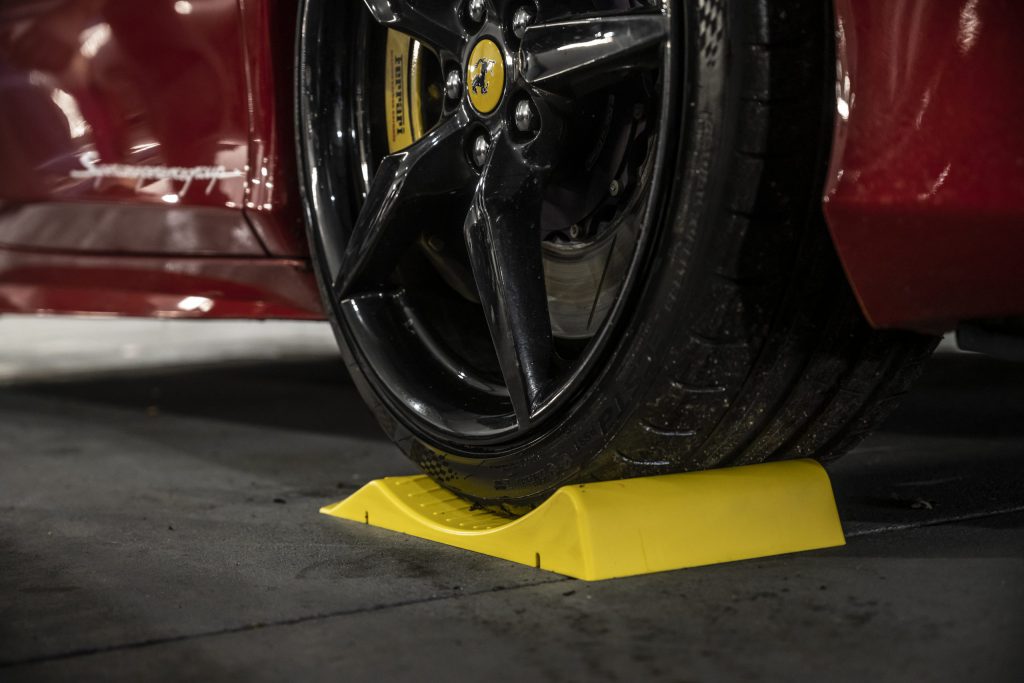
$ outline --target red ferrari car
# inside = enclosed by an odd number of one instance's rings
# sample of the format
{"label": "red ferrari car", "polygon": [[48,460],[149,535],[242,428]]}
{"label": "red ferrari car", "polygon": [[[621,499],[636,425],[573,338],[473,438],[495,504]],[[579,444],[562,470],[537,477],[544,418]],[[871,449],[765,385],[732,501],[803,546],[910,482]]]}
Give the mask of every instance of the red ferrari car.
{"label": "red ferrari car", "polygon": [[1012,0],[192,0],[5,0],[0,7],[0,312],[154,316],[330,319],[352,376],[389,436],[432,477],[461,495],[515,512],[568,482],[644,475],[792,457],[832,458],[851,447],[888,413],[943,331],[960,328],[974,345],[1015,352],[1023,339],[1024,91],[1018,68],[1024,3]]}

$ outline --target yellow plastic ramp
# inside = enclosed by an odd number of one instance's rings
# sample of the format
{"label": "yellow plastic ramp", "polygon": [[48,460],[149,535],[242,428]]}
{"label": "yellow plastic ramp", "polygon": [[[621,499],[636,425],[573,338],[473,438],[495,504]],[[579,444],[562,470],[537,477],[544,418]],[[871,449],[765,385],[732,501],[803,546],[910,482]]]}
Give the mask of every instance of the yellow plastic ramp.
{"label": "yellow plastic ramp", "polygon": [[845,545],[829,478],[820,464],[809,459],[580,485],[564,486],[535,510],[515,520],[477,509],[422,475],[379,479],[366,485],[349,498],[321,509],[324,514],[399,532],[590,581]]}

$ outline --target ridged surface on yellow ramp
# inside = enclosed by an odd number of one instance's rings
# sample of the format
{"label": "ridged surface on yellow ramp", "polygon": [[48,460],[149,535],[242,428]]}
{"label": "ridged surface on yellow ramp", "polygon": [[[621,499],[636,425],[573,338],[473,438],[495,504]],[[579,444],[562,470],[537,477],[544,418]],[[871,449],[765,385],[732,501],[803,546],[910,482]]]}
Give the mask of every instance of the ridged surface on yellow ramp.
{"label": "ridged surface on yellow ramp", "polygon": [[435,541],[582,579],[597,580],[843,545],[844,539],[827,473],[816,461],[798,460],[767,464],[562,487],[535,511],[513,520],[477,508],[421,475],[380,479],[367,484],[349,498],[321,509],[325,514]]}

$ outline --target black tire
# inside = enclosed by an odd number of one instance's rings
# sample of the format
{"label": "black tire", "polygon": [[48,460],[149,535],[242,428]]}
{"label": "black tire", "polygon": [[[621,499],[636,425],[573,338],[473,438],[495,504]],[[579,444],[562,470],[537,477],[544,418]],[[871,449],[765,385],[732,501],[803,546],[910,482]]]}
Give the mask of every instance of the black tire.
{"label": "black tire", "polygon": [[[475,455],[424,436],[399,416],[370,378],[374,370],[354,346],[329,295],[328,308],[352,376],[386,432],[421,468],[446,487],[471,499],[516,511],[533,504],[566,483],[641,476],[800,457],[831,459],[851,448],[890,412],[935,345],[935,339],[907,332],[872,330],[863,318],[835,256],[820,207],[830,147],[834,106],[833,27],[829,4],[815,0],[702,0],[671,3],[688,37],[686,55],[677,58],[688,86],[674,105],[682,113],[666,204],[645,268],[646,278],[632,291],[619,334],[583,391],[529,441]],[[309,215],[315,263],[323,264],[316,211]],[[302,168],[311,165],[309,140],[303,140]]]}

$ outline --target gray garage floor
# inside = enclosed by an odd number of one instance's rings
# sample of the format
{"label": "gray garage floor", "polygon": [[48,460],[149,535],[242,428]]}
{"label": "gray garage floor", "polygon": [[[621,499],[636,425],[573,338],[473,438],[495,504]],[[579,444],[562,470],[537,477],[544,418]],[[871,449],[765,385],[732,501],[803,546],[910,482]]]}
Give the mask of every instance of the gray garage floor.
{"label": "gray garage floor", "polygon": [[484,680],[1024,680],[1024,368],[960,354],[939,353],[915,393],[885,429],[831,470],[850,544],[840,549],[589,584],[320,516],[316,509],[375,477],[412,471],[382,438],[335,359],[329,332],[320,325],[73,321],[3,318],[0,329],[0,681],[61,679]]}

